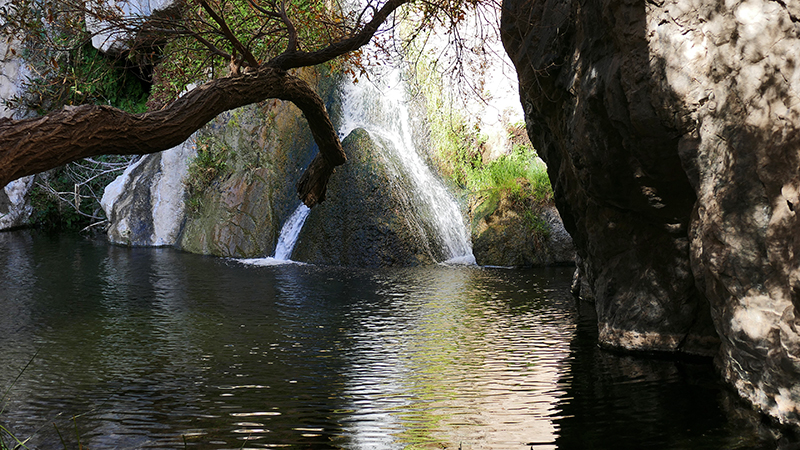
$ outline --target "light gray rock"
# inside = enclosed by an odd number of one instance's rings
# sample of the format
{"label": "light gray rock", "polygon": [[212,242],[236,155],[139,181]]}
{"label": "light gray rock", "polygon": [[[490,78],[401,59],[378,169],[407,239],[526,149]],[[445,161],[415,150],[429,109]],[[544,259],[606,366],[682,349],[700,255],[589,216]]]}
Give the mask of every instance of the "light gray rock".
{"label": "light gray rock", "polygon": [[108,237],[112,243],[136,246],[173,246],[178,241],[185,217],[184,210],[185,187],[182,181],[186,175],[189,162],[197,152],[192,138],[177,147],[158,153],[144,156],[129,166],[124,173],[106,187],[101,204],[109,220]]}
{"label": "light gray rock", "polygon": [[0,230],[8,229],[28,225],[33,209],[28,200],[28,195],[34,183],[34,176],[29,176],[14,181],[5,186],[0,193]]}
{"label": "light gray rock", "polygon": [[[115,26],[111,21],[99,20],[90,14],[86,14],[86,28],[92,35],[92,46],[105,53],[125,51],[130,48],[130,41],[136,37],[126,30]],[[173,7],[177,2],[173,0],[125,0],[110,2],[101,2],[103,8],[110,8],[121,16],[119,17],[141,18],[149,17],[153,14]]]}
{"label": "light gray rock", "polygon": [[[20,43],[14,40],[0,40],[0,118],[9,118],[21,116],[24,112],[6,108],[5,101],[21,94],[24,83],[27,79],[27,72],[24,62],[21,58],[22,50]],[[10,183],[0,191],[0,230],[27,225],[32,213],[32,208],[28,200],[28,194],[34,183],[34,177],[27,177]],[[5,5],[8,0],[0,0],[0,6]]]}

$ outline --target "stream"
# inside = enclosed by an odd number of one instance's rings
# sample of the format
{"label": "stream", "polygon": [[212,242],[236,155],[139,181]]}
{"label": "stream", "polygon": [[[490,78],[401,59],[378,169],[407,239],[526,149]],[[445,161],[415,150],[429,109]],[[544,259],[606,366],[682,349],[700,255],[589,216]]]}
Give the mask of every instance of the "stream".
{"label": "stream", "polygon": [[675,361],[617,354],[598,349],[591,305],[577,304],[569,292],[572,267],[524,270],[441,265],[399,269],[364,270],[296,264],[260,266],[184,253],[168,248],[126,248],[80,238],[18,231],[0,233],[0,387],[4,394],[0,424],[32,448],[140,449],[144,448],[453,449],[738,449],[769,448],[733,394],[719,383],[710,362]]}

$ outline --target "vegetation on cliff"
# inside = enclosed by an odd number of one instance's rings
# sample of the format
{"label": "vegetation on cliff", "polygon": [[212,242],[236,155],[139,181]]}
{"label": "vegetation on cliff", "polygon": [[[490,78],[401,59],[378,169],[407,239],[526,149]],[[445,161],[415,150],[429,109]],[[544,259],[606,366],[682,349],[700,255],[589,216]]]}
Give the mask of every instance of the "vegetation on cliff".
{"label": "vegetation on cliff", "polygon": [[[491,247],[493,252],[498,248],[529,247],[535,252],[543,251],[551,230],[546,212],[553,209],[552,191],[546,169],[529,140],[523,123],[505,123],[506,135],[502,137],[503,147],[501,152],[487,144],[489,139],[475,118],[467,118],[461,104],[464,100],[451,94],[444,81],[435,69],[435,62],[421,52],[414,57],[418,62],[413,68],[414,94],[420,98],[429,129],[427,144],[430,149],[429,160],[449,182],[452,188],[460,192],[465,200],[476,257],[481,263],[481,254]],[[496,264],[509,261],[503,256],[485,255],[484,263]],[[530,256],[514,259],[521,265],[532,264]],[[526,243],[520,245],[520,238]]]}

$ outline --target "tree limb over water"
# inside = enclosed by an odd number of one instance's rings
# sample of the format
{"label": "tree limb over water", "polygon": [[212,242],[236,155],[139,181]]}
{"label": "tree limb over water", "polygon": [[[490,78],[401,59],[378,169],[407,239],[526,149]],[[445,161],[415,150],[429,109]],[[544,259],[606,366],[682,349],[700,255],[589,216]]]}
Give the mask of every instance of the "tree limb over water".
{"label": "tree limb over water", "polygon": [[[302,201],[310,207],[324,200],[327,183],[335,167],[347,161],[342,146],[322,100],[310,85],[288,71],[294,68],[314,66],[357,51],[371,40],[394,11],[411,0],[390,0],[379,8],[372,4],[373,15],[369,21],[346,25],[347,21],[330,17],[329,43],[318,50],[304,51],[298,43],[298,32],[286,14],[286,3],[247,1],[264,23],[259,29],[249,29],[248,41],[238,37],[222,11],[231,2],[198,0],[200,8],[188,2],[180,14],[133,23],[119,12],[99,10],[97,5],[81,7],[84,14],[94,14],[118,29],[162,30],[162,37],[180,35],[195,38],[212,56],[230,58],[232,69],[229,76],[208,81],[156,111],[134,114],[106,105],[86,104],[65,107],[36,118],[20,120],[0,119],[0,187],[20,177],[45,171],[78,159],[105,154],[149,154],[172,148],[188,138],[197,130],[222,112],[271,98],[289,101],[302,110],[320,152],[298,182],[298,192]],[[267,51],[261,52],[270,58],[259,64],[254,49],[259,38],[273,48],[277,41],[288,42],[283,51],[274,55]],[[25,15],[14,17],[28,4],[23,1],[16,11],[3,10],[5,24],[25,23]],[[203,21],[192,16],[211,11]]]}

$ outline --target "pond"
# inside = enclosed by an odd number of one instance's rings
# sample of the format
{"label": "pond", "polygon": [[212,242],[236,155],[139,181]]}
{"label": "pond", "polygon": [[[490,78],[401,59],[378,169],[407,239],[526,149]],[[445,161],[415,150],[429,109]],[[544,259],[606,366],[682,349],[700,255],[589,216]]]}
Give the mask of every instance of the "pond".
{"label": "pond", "polygon": [[569,293],[572,267],[524,270],[465,266],[441,266],[372,270],[289,264],[264,267],[163,249],[124,248],[93,240],[18,231],[0,234],[0,391],[4,394],[0,423],[30,448],[139,449],[145,448],[452,449],[747,449],[767,447],[750,415],[718,380],[709,361],[676,361],[616,354],[599,349],[590,305],[576,303]]}

